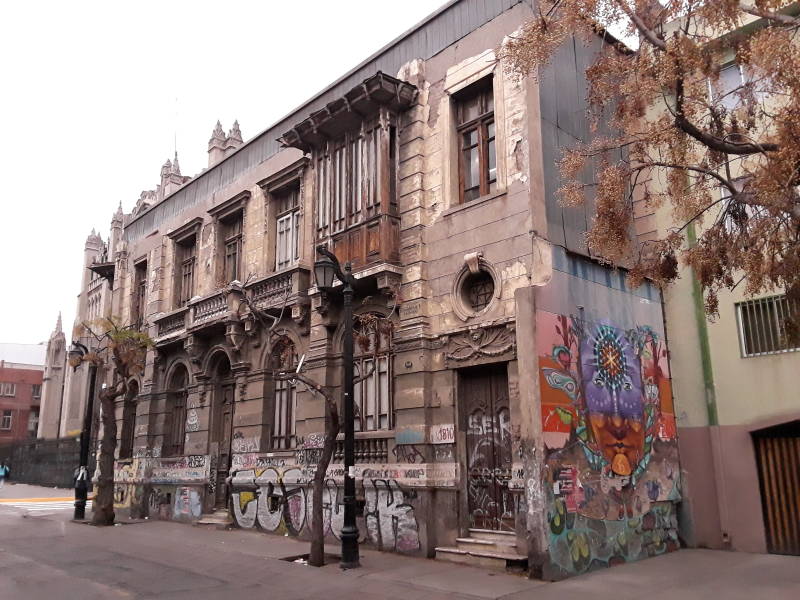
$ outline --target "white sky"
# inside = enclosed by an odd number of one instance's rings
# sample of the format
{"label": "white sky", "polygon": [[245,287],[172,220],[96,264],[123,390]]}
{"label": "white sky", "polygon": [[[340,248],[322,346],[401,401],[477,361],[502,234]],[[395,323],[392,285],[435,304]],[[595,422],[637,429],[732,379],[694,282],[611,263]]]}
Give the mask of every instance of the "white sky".
{"label": "white sky", "polygon": [[112,216],[120,202],[129,213],[143,189],[155,189],[161,165],[172,156],[175,135],[183,175],[194,175],[207,165],[207,142],[218,118],[226,132],[238,118],[245,142],[440,6],[446,0],[309,0],[290,2],[229,0],[225,2],[144,0],[133,3],[89,1],[72,2],[27,0],[0,4],[0,172],[3,182],[0,198],[0,280],[5,290],[0,299],[0,342],[36,343],[47,340],[62,310],[67,337],[71,331],[80,284],[84,241],[94,226],[106,239]]}

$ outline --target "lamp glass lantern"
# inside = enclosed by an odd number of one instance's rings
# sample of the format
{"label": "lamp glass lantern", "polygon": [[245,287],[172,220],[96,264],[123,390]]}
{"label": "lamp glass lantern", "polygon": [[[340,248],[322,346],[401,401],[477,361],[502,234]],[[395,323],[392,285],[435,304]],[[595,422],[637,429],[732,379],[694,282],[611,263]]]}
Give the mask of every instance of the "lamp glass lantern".
{"label": "lamp glass lantern", "polygon": [[318,287],[323,290],[332,288],[336,273],[336,266],[329,256],[322,255],[314,264],[315,279]]}

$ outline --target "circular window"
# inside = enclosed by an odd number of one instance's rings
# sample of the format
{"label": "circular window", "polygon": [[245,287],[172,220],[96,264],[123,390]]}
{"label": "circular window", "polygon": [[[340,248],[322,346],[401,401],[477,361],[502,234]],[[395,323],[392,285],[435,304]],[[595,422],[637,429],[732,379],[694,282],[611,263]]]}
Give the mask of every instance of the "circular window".
{"label": "circular window", "polygon": [[477,274],[470,273],[464,280],[461,293],[464,304],[474,312],[479,312],[485,309],[490,303],[494,295],[495,289],[494,280],[491,274],[484,270],[480,270]]}

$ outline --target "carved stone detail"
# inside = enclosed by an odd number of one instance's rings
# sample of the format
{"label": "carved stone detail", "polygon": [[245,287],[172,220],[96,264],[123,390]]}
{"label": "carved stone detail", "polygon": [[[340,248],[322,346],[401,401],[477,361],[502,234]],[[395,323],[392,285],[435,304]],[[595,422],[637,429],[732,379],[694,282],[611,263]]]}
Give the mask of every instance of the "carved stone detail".
{"label": "carved stone detail", "polygon": [[514,331],[504,326],[473,329],[449,336],[445,352],[446,362],[451,365],[456,363],[460,366],[490,362],[496,362],[515,359],[516,353],[516,341]]}

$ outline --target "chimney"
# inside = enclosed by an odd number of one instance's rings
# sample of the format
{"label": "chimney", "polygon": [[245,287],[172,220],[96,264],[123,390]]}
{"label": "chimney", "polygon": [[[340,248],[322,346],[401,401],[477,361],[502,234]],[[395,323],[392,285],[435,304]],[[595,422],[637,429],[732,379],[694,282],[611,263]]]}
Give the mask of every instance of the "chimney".
{"label": "chimney", "polygon": [[216,126],[213,131],[208,144],[208,166],[210,167],[224,159],[225,153],[226,138],[220,122],[221,121],[217,121]]}
{"label": "chimney", "polygon": [[238,120],[235,120],[233,126],[228,135],[225,141],[225,156],[227,156],[233,152],[243,144],[243,141],[239,125]]}

